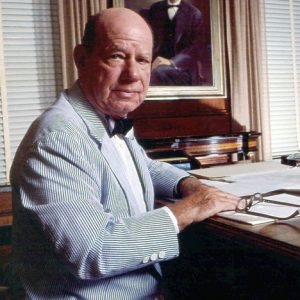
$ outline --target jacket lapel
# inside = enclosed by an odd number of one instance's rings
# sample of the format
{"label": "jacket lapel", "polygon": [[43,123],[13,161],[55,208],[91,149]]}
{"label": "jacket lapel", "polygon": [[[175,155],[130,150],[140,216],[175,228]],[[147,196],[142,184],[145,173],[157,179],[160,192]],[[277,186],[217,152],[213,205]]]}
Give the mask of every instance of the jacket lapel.
{"label": "jacket lapel", "polygon": [[144,199],[146,206],[147,211],[152,210],[153,208],[153,192],[152,181],[149,174],[149,171],[145,162],[144,158],[141,154],[142,148],[138,147],[133,137],[125,137],[125,141],[128,147],[131,154],[137,170],[140,181],[141,182],[144,195]]}
{"label": "jacket lapel", "polygon": [[104,157],[108,163],[111,169],[123,190],[126,196],[131,215],[136,215],[140,213],[135,205],[134,206],[135,201],[132,201],[136,198],[133,192],[132,193],[132,188],[127,178],[124,174],[126,167],[124,163],[108,135],[105,135],[101,144],[101,151]]}
{"label": "jacket lapel", "polygon": [[[127,200],[131,215],[137,214],[138,212],[132,203],[135,202],[129,200],[135,198],[128,180],[123,171],[126,167],[114,146],[108,134],[108,124],[105,116],[97,113],[84,98],[83,94],[77,84],[75,84],[70,91],[68,95],[68,100],[86,125],[90,135],[99,146],[99,148],[123,190]],[[133,145],[131,140],[135,138],[129,134],[127,135],[131,137],[125,138],[125,140],[131,153],[133,153],[133,160],[137,168],[138,175],[141,179],[142,188],[144,193],[144,199],[145,197],[145,190],[149,190],[145,186],[145,182],[149,183],[144,175],[146,166],[145,162],[141,161],[141,155],[138,155],[136,149]],[[150,207],[149,201],[145,203],[148,211]]]}
{"label": "jacket lapel", "polygon": [[187,14],[187,10],[184,2],[182,1],[180,5],[180,7],[176,15],[176,25],[175,40],[175,44],[176,46],[179,42],[185,31],[187,24],[189,24],[188,19],[189,21],[189,15]]}

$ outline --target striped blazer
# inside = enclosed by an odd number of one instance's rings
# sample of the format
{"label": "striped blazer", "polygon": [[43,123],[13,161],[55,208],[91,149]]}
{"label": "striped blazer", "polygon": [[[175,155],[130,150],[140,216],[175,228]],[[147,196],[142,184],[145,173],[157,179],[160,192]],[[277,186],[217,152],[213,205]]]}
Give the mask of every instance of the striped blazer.
{"label": "striped blazer", "polygon": [[154,266],[161,262],[178,256],[179,249],[176,231],[169,215],[164,209],[153,210],[155,196],[173,197],[174,189],[181,178],[186,177],[187,173],[172,166],[149,159],[130,131],[124,138],[131,153],[141,181],[144,200],[148,212],[138,215],[130,200],[134,196],[124,173],[124,167],[113,146],[107,131],[107,124],[104,117],[96,113],[84,98],[77,84],[70,89],[63,92],[57,101],[32,124],[17,151],[11,170],[11,178],[13,193],[13,212],[14,216],[13,231],[14,261],[13,266],[25,290],[27,299],[121,299],[153,299],[158,290],[158,271]]}

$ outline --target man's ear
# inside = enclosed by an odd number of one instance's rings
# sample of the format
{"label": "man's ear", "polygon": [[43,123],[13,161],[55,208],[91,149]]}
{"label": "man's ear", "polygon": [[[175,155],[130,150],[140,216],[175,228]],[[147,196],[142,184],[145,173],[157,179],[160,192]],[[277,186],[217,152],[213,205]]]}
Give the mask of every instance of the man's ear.
{"label": "man's ear", "polygon": [[74,49],[73,55],[74,59],[74,61],[78,70],[82,69],[85,65],[86,61],[86,48],[82,45],[77,45]]}

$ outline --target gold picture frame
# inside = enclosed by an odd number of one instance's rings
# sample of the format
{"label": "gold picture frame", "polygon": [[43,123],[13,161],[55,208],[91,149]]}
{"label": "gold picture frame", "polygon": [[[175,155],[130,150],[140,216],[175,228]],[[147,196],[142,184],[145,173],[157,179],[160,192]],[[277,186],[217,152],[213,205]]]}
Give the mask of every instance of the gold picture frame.
{"label": "gold picture frame", "polygon": [[[224,48],[224,18],[223,14],[224,12],[223,1],[219,0],[197,0],[200,1],[209,1],[210,34],[211,41],[211,69],[212,79],[211,84],[207,85],[187,86],[150,86],[149,89],[146,100],[171,100],[194,99],[217,98],[227,98],[226,89],[226,80]],[[113,0],[113,7],[126,7],[126,1],[122,0]],[[141,3],[140,1],[136,1],[137,3]]]}

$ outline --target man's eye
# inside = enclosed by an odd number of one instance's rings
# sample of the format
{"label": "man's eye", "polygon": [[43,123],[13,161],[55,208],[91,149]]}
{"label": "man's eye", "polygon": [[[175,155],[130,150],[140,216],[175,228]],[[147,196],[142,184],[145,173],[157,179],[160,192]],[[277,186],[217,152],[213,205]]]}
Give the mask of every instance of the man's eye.
{"label": "man's eye", "polygon": [[149,64],[150,62],[151,61],[147,58],[142,57],[137,60],[137,61],[142,64]]}
{"label": "man's eye", "polygon": [[124,56],[120,54],[112,54],[112,56],[111,54],[109,58],[113,60],[123,59]]}

